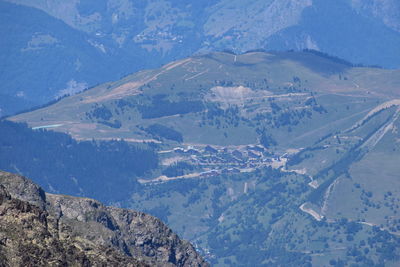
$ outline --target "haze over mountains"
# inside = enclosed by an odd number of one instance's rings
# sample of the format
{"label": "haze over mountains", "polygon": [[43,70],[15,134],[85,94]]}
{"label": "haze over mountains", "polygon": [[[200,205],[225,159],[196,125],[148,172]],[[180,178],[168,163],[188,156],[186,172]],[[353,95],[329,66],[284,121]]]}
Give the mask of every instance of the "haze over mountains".
{"label": "haze over mountains", "polygon": [[[6,229],[14,225],[24,234],[16,236],[7,230],[0,239],[0,254],[12,259],[15,251],[42,253],[33,246],[23,247],[14,245],[27,240],[32,232],[22,226],[28,217],[39,232],[64,232],[51,237],[61,250],[43,250],[48,259],[92,260],[106,246],[112,262],[116,259],[152,264],[154,257],[176,265],[185,265],[184,254],[200,265],[206,265],[189,244],[183,243],[158,220],[146,215],[103,206],[96,201],[71,197],[92,197],[114,207],[130,208],[156,216],[182,237],[189,240],[206,260],[216,266],[398,266],[400,261],[400,134],[400,3],[395,0],[342,0],[198,1],[191,3],[172,0],[64,1],[0,0],[0,31],[4,37],[0,42],[1,71],[0,116],[54,100],[42,106],[0,120],[0,169],[29,177],[49,194],[19,176],[0,172],[0,200],[3,214],[7,214]],[[121,214],[139,215],[150,220],[119,224]],[[146,230],[148,241],[130,243],[142,225]],[[34,203],[20,192],[26,187],[38,189],[33,193]],[[99,235],[86,228],[100,230],[101,240],[92,237]],[[158,226],[148,231],[146,222]],[[184,250],[172,252],[170,244]],[[41,235],[35,244],[46,244]],[[52,221],[65,223],[66,230],[58,225]],[[65,258],[66,250],[76,256]],[[77,238],[63,240],[64,234]],[[52,223],[45,225],[44,216]]]}
{"label": "haze over mountains", "polygon": [[229,49],[241,53],[251,49],[284,50],[316,49],[345,59],[351,62],[392,68],[399,67],[400,56],[398,50],[400,43],[400,5],[396,0],[374,1],[341,0],[337,1],[310,0],[306,1],[291,0],[267,1],[197,1],[193,3],[178,1],[104,1],[60,1],[2,0],[0,4],[2,37],[0,58],[3,63],[0,78],[2,85],[0,108],[2,116],[44,103],[64,94],[72,94],[105,81],[116,80],[125,75],[144,68],[154,68],[173,60],[208,51]]}

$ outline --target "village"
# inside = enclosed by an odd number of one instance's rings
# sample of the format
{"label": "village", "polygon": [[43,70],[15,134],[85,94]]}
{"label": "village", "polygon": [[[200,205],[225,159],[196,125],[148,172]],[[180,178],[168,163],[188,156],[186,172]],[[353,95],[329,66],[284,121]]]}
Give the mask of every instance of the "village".
{"label": "village", "polygon": [[240,173],[253,172],[260,168],[271,166],[270,167],[277,169],[285,166],[287,159],[286,154],[280,156],[268,150],[260,145],[252,145],[232,146],[226,147],[206,145],[188,145],[180,147],[176,147],[170,150],[159,151],[162,165],[166,167],[176,164],[184,162],[190,166],[194,166],[194,170],[178,176],[164,175],[151,179],[138,179],[141,184],[157,183],[161,183],[180,179],[209,178],[221,175]]}

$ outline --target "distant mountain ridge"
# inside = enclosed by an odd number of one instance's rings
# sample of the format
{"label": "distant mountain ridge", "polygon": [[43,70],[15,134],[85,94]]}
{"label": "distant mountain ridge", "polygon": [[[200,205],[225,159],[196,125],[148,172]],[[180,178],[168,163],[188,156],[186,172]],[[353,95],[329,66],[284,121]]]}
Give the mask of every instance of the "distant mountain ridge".
{"label": "distant mountain ridge", "polygon": [[102,204],[94,200],[45,193],[42,189],[23,177],[0,171],[0,205],[1,209],[0,232],[0,264],[4,266],[31,265],[38,266],[122,266],[209,266],[189,243],[181,240],[159,220],[144,213],[103,206]]}
{"label": "distant mountain ridge", "polygon": [[314,49],[340,57],[352,62],[393,68],[400,67],[400,54],[398,50],[400,43],[400,6],[396,0],[370,1],[345,0],[335,1],[316,0],[224,1],[203,0],[188,4],[177,0],[138,1],[95,1],[85,0],[63,1],[1,0],[2,19],[0,29],[2,35],[7,37],[2,39],[0,56],[3,63],[0,79],[3,94],[22,100],[18,109],[8,107],[6,101],[0,102],[3,115],[37,104],[41,104],[65,93],[74,93],[108,80],[115,80],[127,74],[141,69],[154,68],[171,61],[200,53],[230,49],[239,54],[249,50],[262,48],[271,51]]}

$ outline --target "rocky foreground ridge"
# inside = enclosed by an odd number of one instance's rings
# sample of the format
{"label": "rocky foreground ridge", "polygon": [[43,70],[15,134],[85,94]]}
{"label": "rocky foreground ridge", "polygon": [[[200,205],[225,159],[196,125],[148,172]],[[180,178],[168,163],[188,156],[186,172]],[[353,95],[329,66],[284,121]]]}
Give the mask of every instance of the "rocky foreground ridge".
{"label": "rocky foreground ridge", "polygon": [[140,212],[104,206],[97,201],[90,199],[45,193],[41,188],[22,176],[0,171],[0,266],[148,266],[209,266],[197,253],[190,243],[182,240],[158,219]]}

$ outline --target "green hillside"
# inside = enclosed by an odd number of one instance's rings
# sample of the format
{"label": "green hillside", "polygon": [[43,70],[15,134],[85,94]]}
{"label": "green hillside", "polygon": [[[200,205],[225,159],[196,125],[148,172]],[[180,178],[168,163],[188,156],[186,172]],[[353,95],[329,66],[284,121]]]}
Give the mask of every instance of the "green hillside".
{"label": "green hillside", "polygon": [[157,69],[142,71],[63,99],[46,107],[9,118],[13,121],[25,122],[34,129],[48,129],[67,133],[77,140],[108,140],[123,139],[133,144],[145,142],[158,152],[159,166],[137,178],[138,184],[125,199],[115,204],[145,211],[162,219],[181,235],[195,243],[209,261],[218,266],[389,266],[397,266],[400,258],[399,175],[400,71],[366,67],[358,67],[339,59],[311,51],[270,53],[254,52],[238,55],[227,53],[212,53],[176,61]]}
{"label": "green hillside", "polygon": [[230,144],[241,145],[258,143],[260,132],[267,131],[282,145],[288,148],[310,144],[338,127],[345,127],[350,125],[380,103],[392,97],[400,97],[397,88],[400,83],[400,71],[368,68],[356,68],[344,62],[328,58],[308,52],[265,53],[255,52],[241,55],[235,55],[227,53],[216,53],[180,60],[169,64],[159,69],[143,71],[126,77],[119,81],[101,85],[74,96],[65,98],[54,105],[16,116],[10,120],[27,122],[31,127],[40,127],[48,125],[61,125],[53,130],[70,133],[75,139],[103,139],[122,138],[134,140],[150,140],[155,138],[143,129],[153,124],[160,124],[174,129],[182,134],[184,143],[226,145]]}

